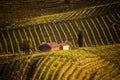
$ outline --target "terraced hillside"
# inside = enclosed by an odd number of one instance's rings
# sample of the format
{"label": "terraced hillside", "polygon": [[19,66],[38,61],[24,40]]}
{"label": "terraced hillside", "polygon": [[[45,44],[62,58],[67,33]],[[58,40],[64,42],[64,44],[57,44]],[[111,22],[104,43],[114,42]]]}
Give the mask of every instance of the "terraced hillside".
{"label": "terraced hillside", "polygon": [[80,9],[63,13],[45,16],[29,19],[28,20],[15,23],[10,26],[8,26],[5,28],[1,28],[0,35],[0,48],[2,53],[6,53],[13,52],[11,53],[20,52],[21,50],[20,44],[23,40],[27,39],[26,40],[30,38],[32,41],[34,47],[33,51],[38,50],[38,46],[43,42],[55,42],[59,43],[65,41],[69,41],[72,45],[74,48],[79,46],[81,42],[82,46],[94,46],[111,44],[118,43],[120,42],[120,11],[120,4],[118,1],[117,3],[113,3],[101,5],[93,6],[88,8]]}
{"label": "terraced hillside", "polygon": [[[120,44],[115,44],[117,45],[103,46],[99,47],[95,47],[81,48],[72,50],[64,51],[59,51],[53,52],[41,53],[37,52],[31,55],[12,55],[8,54],[4,55],[0,55],[0,79],[3,80],[44,80],[119,80],[120,78],[120,60],[119,56],[120,48],[119,50]],[[112,57],[114,58],[115,61],[113,61],[113,59],[108,59]],[[103,55],[104,54],[104,56],[109,56],[105,58],[101,56],[103,56]],[[104,53],[107,53],[107,55],[105,54]],[[115,55],[117,54],[118,56]],[[118,62],[119,64],[116,63]]]}

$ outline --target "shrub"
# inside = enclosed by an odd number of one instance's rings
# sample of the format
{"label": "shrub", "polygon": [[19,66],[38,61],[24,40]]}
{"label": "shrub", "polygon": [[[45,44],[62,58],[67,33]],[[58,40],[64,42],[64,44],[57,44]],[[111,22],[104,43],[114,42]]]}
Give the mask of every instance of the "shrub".
{"label": "shrub", "polygon": [[23,40],[21,44],[21,50],[24,52],[30,52],[31,51],[33,47],[31,39],[27,39],[29,40]]}

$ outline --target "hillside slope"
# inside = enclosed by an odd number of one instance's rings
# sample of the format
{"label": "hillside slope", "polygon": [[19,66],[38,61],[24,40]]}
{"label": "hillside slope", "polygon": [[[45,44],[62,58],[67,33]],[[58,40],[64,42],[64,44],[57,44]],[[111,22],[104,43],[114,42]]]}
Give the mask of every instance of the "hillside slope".
{"label": "hillside slope", "polygon": [[100,4],[110,3],[119,2],[120,0],[95,0],[97,1],[93,0],[71,0],[74,1],[70,4],[66,4],[62,1],[64,0],[1,0],[0,3],[0,27],[4,27],[9,25],[17,21],[21,21],[23,19],[33,18],[39,16],[52,14],[56,13],[60,13],[73,10],[76,9],[85,7],[93,5]]}
{"label": "hillside slope", "polygon": [[[42,53],[36,52],[36,53],[29,55],[14,55],[9,56],[9,54],[7,54],[5,55],[0,55],[0,79],[3,80],[44,80],[119,80],[120,78],[120,56],[119,52],[120,52],[119,46],[120,48],[120,44],[117,44],[113,45],[96,47],[81,48],[72,50],[65,51],[61,51]],[[108,57],[103,57],[106,56]],[[8,55],[8,59],[7,56]],[[104,51],[101,51],[102,50]]]}
{"label": "hillside slope", "polygon": [[81,46],[79,45],[86,46],[95,46],[112,44],[120,42],[120,13],[119,11],[120,7],[119,2],[117,3],[108,4],[102,5],[98,5],[87,8],[75,10],[73,11],[63,13],[51,15],[34,18],[19,22],[17,22],[5,28],[1,28],[0,35],[0,44],[1,52],[6,53],[13,52],[13,53],[22,51],[21,50],[21,48],[20,43],[24,41],[25,40],[31,39],[33,45],[33,49],[31,50],[35,51],[38,50],[39,45],[43,43],[41,42],[56,42],[58,43],[66,41],[71,43],[71,47],[75,48]]}

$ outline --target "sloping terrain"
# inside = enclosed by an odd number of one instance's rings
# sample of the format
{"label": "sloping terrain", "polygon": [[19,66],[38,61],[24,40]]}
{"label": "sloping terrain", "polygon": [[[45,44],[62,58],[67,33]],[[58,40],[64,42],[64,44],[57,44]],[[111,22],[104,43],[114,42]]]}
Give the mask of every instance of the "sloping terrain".
{"label": "sloping terrain", "polygon": [[[120,48],[120,44],[116,44],[114,45],[104,46],[96,47],[80,48],[72,50],[65,51],[61,51],[42,53],[36,52],[36,53],[29,55],[14,55],[9,56],[11,54],[2,55],[0,55],[0,79],[3,80],[44,80],[119,80],[120,78],[120,56],[119,52],[120,52],[119,46]],[[111,60],[110,57],[113,57]],[[103,57],[106,56],[108,57]],[[114,62],[113,59],[114,57],[114,59]],[[8,59],[7,56],[8,55]],[[102,50],[104,51],[101,51]],[[116,56],[117,55],[119,56]]]}
{"label": "sloping terrain", "polygon": [[[0,3],[0,60],[0,80],[119,80],[120,78],[120,21],[120,4],[119,0],[87,0],[89,3],[83,2],[87,4],[75,3],[66,4],[62,2],[58,2],[58,0],[52,0],[54,2],[49,2],[50,0],[23,0],[25,1],[19,0],[11,0],[13,1],[5,0],[1,0]],[[55,42],[59,43],[64,41],[69,42],[72,49],[64,51],[63,50],[50,52],[43,52],[39,51],[39,45],[46,42]],[[25,53],[21,48],[21,43],[25,40],[31,40],[33,47],[31,52]],[[70,1],[76,1],[72,0]]]}
{"label": "sloping terrain", "polygon": [[73,2],[69,4],[65,4],[63,1],[65,0],[0,0],[0,27],[4,27],[9,25],[15,22],[20,21],[23,19],[26,19],[35,17],[43,15],[47,15],[56,13],[60,13],[73,10],[81,8],[88,6],[99,4],[112,3],[117,2],[115,1],[119,2],[120,0],[103,0],[105,1],[101,0],[83,0],[85,1],[81,0],[69,0]]}
{"label": "sloping terrain", "polygon": [[82,9],[80,9],[63,13],[45,16],[38,17],[15,23],[9,26],[6,27],[8,28],[1,28],[0,35],[1,48],[1,52],[6,53],[13,52],[13,53],[22,51],[21,50],[21,48],[20,43],[24,40],[31,39],[34,47],[33,50],[33,51],[38,50],[38,46],[43,42],[55,42],[59,43],[65,41],[67,41],[71,43],[71,47],[75,48],[82,44],[82,46],[95,46],[111,44],[118,43],[120,42],[120,13],[119,11],[120,7],[119,2],[115,3],[102,5],[98,5]]}

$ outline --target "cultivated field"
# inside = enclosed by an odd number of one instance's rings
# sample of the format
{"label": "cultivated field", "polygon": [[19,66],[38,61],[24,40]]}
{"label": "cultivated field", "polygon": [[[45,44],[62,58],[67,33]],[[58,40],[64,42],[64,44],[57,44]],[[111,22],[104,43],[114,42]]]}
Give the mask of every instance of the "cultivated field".
{"label": "cultivated field", "polygon": [[101,5],[94,6],[87,8],[80,9],[63,13],[45,16],[34,18],[19,22],[17,22],[5,28],[1,28],[0,35],[1,38],[0,39],[1,44],[2,52],[6,53],[13,52],[13,53],[22,51],[21,50],[20,47],[20,43],[24,40],[31,39],[34,47],[33,50],[33,51],[38,50],[38,46],[43,42],[55,42],[59,43],[64,41],[68,41],[72,44],[71,45],[73,48],[78,47],[79,43],[78,42],[82,35],[83,37],[82,41],[83,46],[95,46],[111,44],[120,42],[120,27],[119,29],[120,23],[120,11],[119,13],[120,6],[118,2],[116,3]]}
{"label": "cultivated field", "polygon": [[80,48],[72,50],[65,51],[61,51],[42,53],[36,52],[30,55],[12,55],[8,54],[4,55],[0,55],[0,79],[3,80],[44,80],[119,80],[120,78],[120,53],[120,48],[119,50],[120,44],[116,44],[114,45],[104,46],[96,47]]}
{"label": "cultivated field", "polygon": [[[98,1],[91,3],[87,2],[92,5],[85,7],[76,3],[64,4],[66,3],[60,2],[61,3],[56,2],[50,3],[52,2],[45,2],[41,0],[35,0],[37,1],[29,0],[26,2],[17,0],[10,2],[4,4],[4,0],[2,0],[3,5],[0,5],[1,11],[6,14],[0,14],[1,22],[0,20],[0,80],[120,80],[120,4],[119,0],[109,0],[101,1],[101,3]],[[57,43],[66,42],[70,44],[70,50],[63,50],[47,52],[40,52],[39,47],[42,43],[46,43],[48,42],[55,42]],[[29,52],[25,52],[22,48],[21,44],[26,41],[25,45],[29,39],[32,46],[33,46]],[[3,22],[8,20],[10,21],[7,25]],[[13,7],[10,11],[7,7],[9,6]],[[49,11],[51,13],[44,12],[44,10]],[[20,2],[19,6],[16,1]],[[9,10],[3,10],[1,10],[5,8]],[[1,27],[1,23],[4,23]],[[3,16],[1,18],[1,15],[5,15]],[[42,14],[41,12],[46,13]],[[81,6],[85,8],[79,7]]]}

